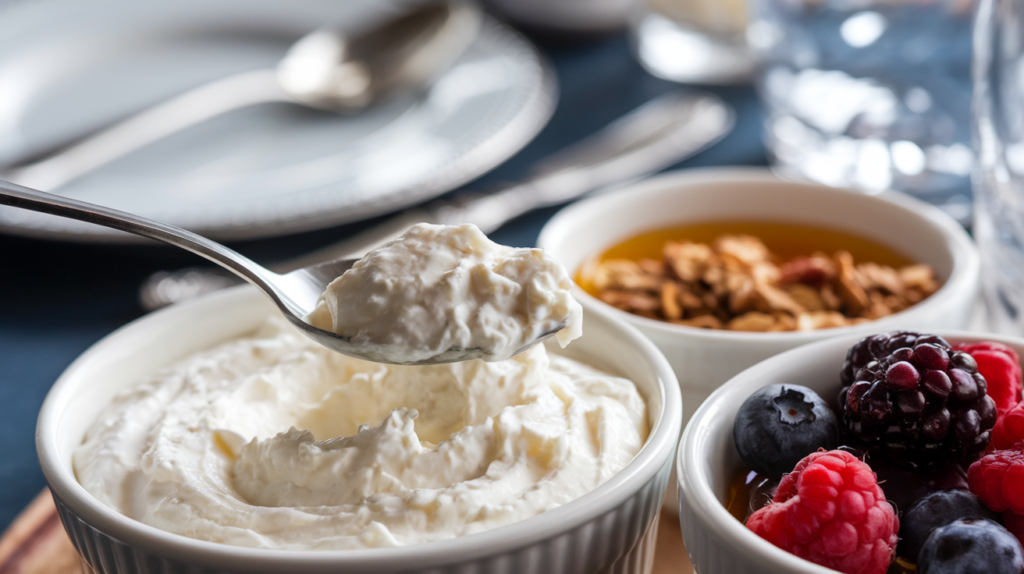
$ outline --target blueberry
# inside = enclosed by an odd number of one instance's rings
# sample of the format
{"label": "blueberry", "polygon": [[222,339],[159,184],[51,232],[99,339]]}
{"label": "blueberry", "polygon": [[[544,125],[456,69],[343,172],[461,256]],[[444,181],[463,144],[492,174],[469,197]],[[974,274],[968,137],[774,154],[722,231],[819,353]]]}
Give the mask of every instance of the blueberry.
{"label": "blueberry", "polygon": [[897,551],[897,555],[912,561],[916,559],[925,541],[934,529],[951,523],[959,519],[987,519],[997,522],[1001,522],[999,514],[990,510],[973,494],[966,490],[944,490],[930,493],[919,500],[902,514],[899,534],[901,538]]}
{"label": "blueberry", "polygon": [[1024,568],[1024,553],[1018,540],[1002,526],[988,519],[960,519],[934,530],[922,547],[917,562],[917,574],[1020,574]]}
{"label": "blueberry", "polygon": [[738,451],[743,462],[760,474],[776,479],[791,471],[801,459],[820,448],[831,450],[838,446],[838,423],[832,410],[815,392],[805,386],[776,384],[761,389],[751,395],[740,408],[735,421],[733,436]]}

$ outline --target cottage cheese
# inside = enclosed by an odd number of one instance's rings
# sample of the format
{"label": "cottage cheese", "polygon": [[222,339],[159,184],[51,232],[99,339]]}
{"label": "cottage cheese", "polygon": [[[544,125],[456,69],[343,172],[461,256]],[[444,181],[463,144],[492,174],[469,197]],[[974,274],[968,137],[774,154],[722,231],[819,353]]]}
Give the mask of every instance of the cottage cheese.
{"label": "cottage cheese", "polygon": [[501,363],[477,361],[418,367],[371,363],[339,354],[308,340],[282,319],[271,319],[258,333],[225,343],[185,359],[116,397],[98,418],[73,456],[78,481],[104,504],[151,526],[198,539],[250,547],[290,549],[350,549],[407,545],[460,536],[519,521],[575,499],[604,482],[636,456],[648,433],[646,406],[632,383],[536,347]]}
{"label": "cottage cheese", "polygon": [[326,288],[315,309],[305,320],[312,325],[347,338],[362,358],[400,364],[480,358],[490,361],[507,359],[544,335],[557,331],[556,339],[563,346],[582,334],[582,309],[571,293],[572,281],[560,263],[539,249],[510,248],[493,243],[474,225],[451,226],[419,224],[398,239],[372,251]]}

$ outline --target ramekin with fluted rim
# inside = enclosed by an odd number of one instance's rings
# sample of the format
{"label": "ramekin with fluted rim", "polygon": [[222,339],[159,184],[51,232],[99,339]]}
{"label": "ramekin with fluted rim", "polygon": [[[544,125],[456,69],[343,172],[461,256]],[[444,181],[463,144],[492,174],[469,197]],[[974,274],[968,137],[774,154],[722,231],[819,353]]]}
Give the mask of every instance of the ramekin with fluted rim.
{"label": "ramekin with fluted rim", "polygon": [[98,342],[67,368],[46,397],[38,420],[36,444],[39,460],[66,531],[85,561],[99,574],[328,573],[575,573],[644,574],[652,564],[659,508],[670,473],[681,422],[680,397],[673,371],[659,350],[630,325],[599,311],[585,310],[584,335],[564,350],[553,350],[634,380],[647,403],[651,430],[645,445],[627,466],[595,490],[571,502],[520,522],[454,539],[396,548],[326,551],[294,551],[245,548],[197,540],[163,531],[126,517],[96,500],[76,480],[72,466],[72,453],[100,411],[118,392],[178,358],[256,329],[276,308],[257,290],[244,286],[160,311],[133,322]]}
{"label": "ramekin with fluted rim", "polygon": [[650,319],[618,310],[577,288],[575,294],[585,308],[606,310],[637,327],[665,353],[680,382],[684,404],[684,423],[710,393],[745,368],[783,351],[814,341],[849,334],[881,331],[910,326],[932,329],[966,329],[977,297],[980,265],[977,249],[963,228],[941,210],[901,193],[889,192],[873,195],[815,184],[784,181],[762,168],[731,167],[672,172],[573,204],[557,213],[542,230],[537,244],[559,259],[573,275],[585,261],[615,245],[644,232],[691,223],[721,221],[765,221],[797,223],[843,231],[879,242],[920,263],[931,264],[944,285],[927,299],[903,311],[869,323],[814,331],[755,333],[698,329]]}
{"label": "ramekin with fluted rim", "polygon": [[[848,335],[803,346],[778,355],[749,368],[729,381],[709,397],[692,417],[683,434],[676,462],[678,479],[679,517],[686,548],[695,567],[701,574],[833,574],[833,570],[806,561],[775,546],[755,534],[729,513],[724,505],[730,481],[742,465],[733,438],[733,424],[740,406],[754,391],[769,385],[783,383],[809,387],[834,407],[840,388],[840,370],[848,349],[860,340],[862,335]],[[996,341],[1009,345],[1019,354],[1024,354],[1024,339],[960,331],[918,330],[943,336],[950,343]]]}

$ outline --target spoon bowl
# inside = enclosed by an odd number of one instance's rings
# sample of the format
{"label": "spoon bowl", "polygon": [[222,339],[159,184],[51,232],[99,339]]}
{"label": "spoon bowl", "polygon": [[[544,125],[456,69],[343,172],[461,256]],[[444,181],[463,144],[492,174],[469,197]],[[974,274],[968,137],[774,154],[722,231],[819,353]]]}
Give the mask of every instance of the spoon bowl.
{"label": "spoon bowl", "polygon": [[276,68],[276,81],[294,100],[310,107],[344,113],[359,111],[390,92],[428,83],[439,71],[450,67],[475,36],[480,23],[480,14],[470,3],[449,1],[426,3],[362,34],[347,38],[330,29],[315,30],[294,43]]}
{"label": "spoon bowl", "polygon": [[[357,259],[341,259],[315,264],[284,274],[275,273],[223,245],[186,230],[139,216],[82,201],[32,189],[0,180],[0,205],[6,205],[79,220],[151,238],[195,253],[225,268],[260,289],[272,299],[287,319],[307,337],[339,353],[375,362],[411,365],[439,364],[482,358],[490,355],[489,349],[473,349],[453,348],[421,360],[402,362],[385,360],[348,338],[310,325],[303,319],[315,308],[320,297],[330,283],[352,267]],[[561,324],[555,329],[545,333],[525,345],[513,354],[518,354],[548,338],[566,326]]]}

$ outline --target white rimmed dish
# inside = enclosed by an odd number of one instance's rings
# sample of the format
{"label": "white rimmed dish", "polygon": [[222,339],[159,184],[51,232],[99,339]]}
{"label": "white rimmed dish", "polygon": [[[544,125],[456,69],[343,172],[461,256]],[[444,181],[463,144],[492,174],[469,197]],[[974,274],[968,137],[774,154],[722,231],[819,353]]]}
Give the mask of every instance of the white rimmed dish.
{"label": "white rimmed dish", "polygon": [[[707,399],[690,420],[681,440],[676,465],[680,523],[687,550],[696,569],[703,574],[827,574],[835,571],[799,558],[773,545],[755,534],[729,513],[723,503],[731,478],[742,465],[733,440],[733,424],[740,405],[756,390],[772,384],[783,383],[808,386],[833,406],[840,389],[840,369],[848,349],[861,339],[861,335],[848,335],[808,345],[777,355],[746,370],[729,381]],[[996,341],[1009,345],[1019,354],[1024,352],[1024,339],[958,331],[928,330],[944,337],[952,344],[963,342]]]}
{"label": "white rimmed dish", "polygon": [[[423,90],[395,93],[356,115],[328,114],[286,104],[265,104],[238,109],[157,141],[60,188],[58,193],[170,223],[219,240],[255,239],[308,231],[383,215],[437,196],[492,170],[528,143],[549,120],[557,98],[556,78],[544,56],[521,34],[488,17],[479,35],[453,66]],[[314,29],[328,27],[348,35],[402,10],[403,0],[292,0],[182,0],[150,3],[121,0],[46,0],[44,2],[0,2],[0,165],[7,166],[38,157],[193,88],[239,73],[274,67],[295,40]],[[13,234],[73,241],[122,243],[139,241],[138,237],[72,220],[2,206],[0,229]]]}
{"label": "white rimmed dish", "polygon": [[925,329],[966,329],[977,296],[980,264],[977,249],[963,228],[941,210],[895,191],[872,195],[815,184],[782,181],[766,169],[734,167],[680,171],[666,174],[573,204],[556,214],[543,229],[537,242],[574,274],[588,258],[641,233],[691,223],[715,221],[765,221],[798,223],[843,231],[880,242],[917,262],[932,264],[944,286],[922,302],[900,313],[861,325],[802,332],[754,333],[697,329],[637,316],[611,307],[577,287],[575,294],[585,308],[601,308],[637,327],[665,353],[682,387],[685,423],[709,394],[731,377],[763,359],[804,344],[846,334],[875,332],[913,326]]}
{"label": "white rimmed dish", "polygon": [[178,358],[255,329],[275,308],[256,290],[245,286],[175,306],[135,321],[98,342],[68,367],[48,395],[41,410],[37,430],[37,452],[66,531],[87,563],[99,573],[130,572],[134,574],[178,573],[201,574],[229,571],[233,573],[419,572],[468,574],[480,572],[570,573],[601,572],[629,574],[646,572],[653,558],[658,513],[669,476],[681,422],[681,407],[677,384],[670,366],[658,350],[635,329],[602,312],[585,312],[585,334],[563,353],[635,380],[648,405],[651,434],[640,452],[625,468],[595,490],[574,501],[524,521],[461,538],[397,548],[345,551],[288,551],[245,548],[201,541],[163,531],[126,517],[97,501],[76,481],[71,464],[71,454],[102,407],[120,390]]}

